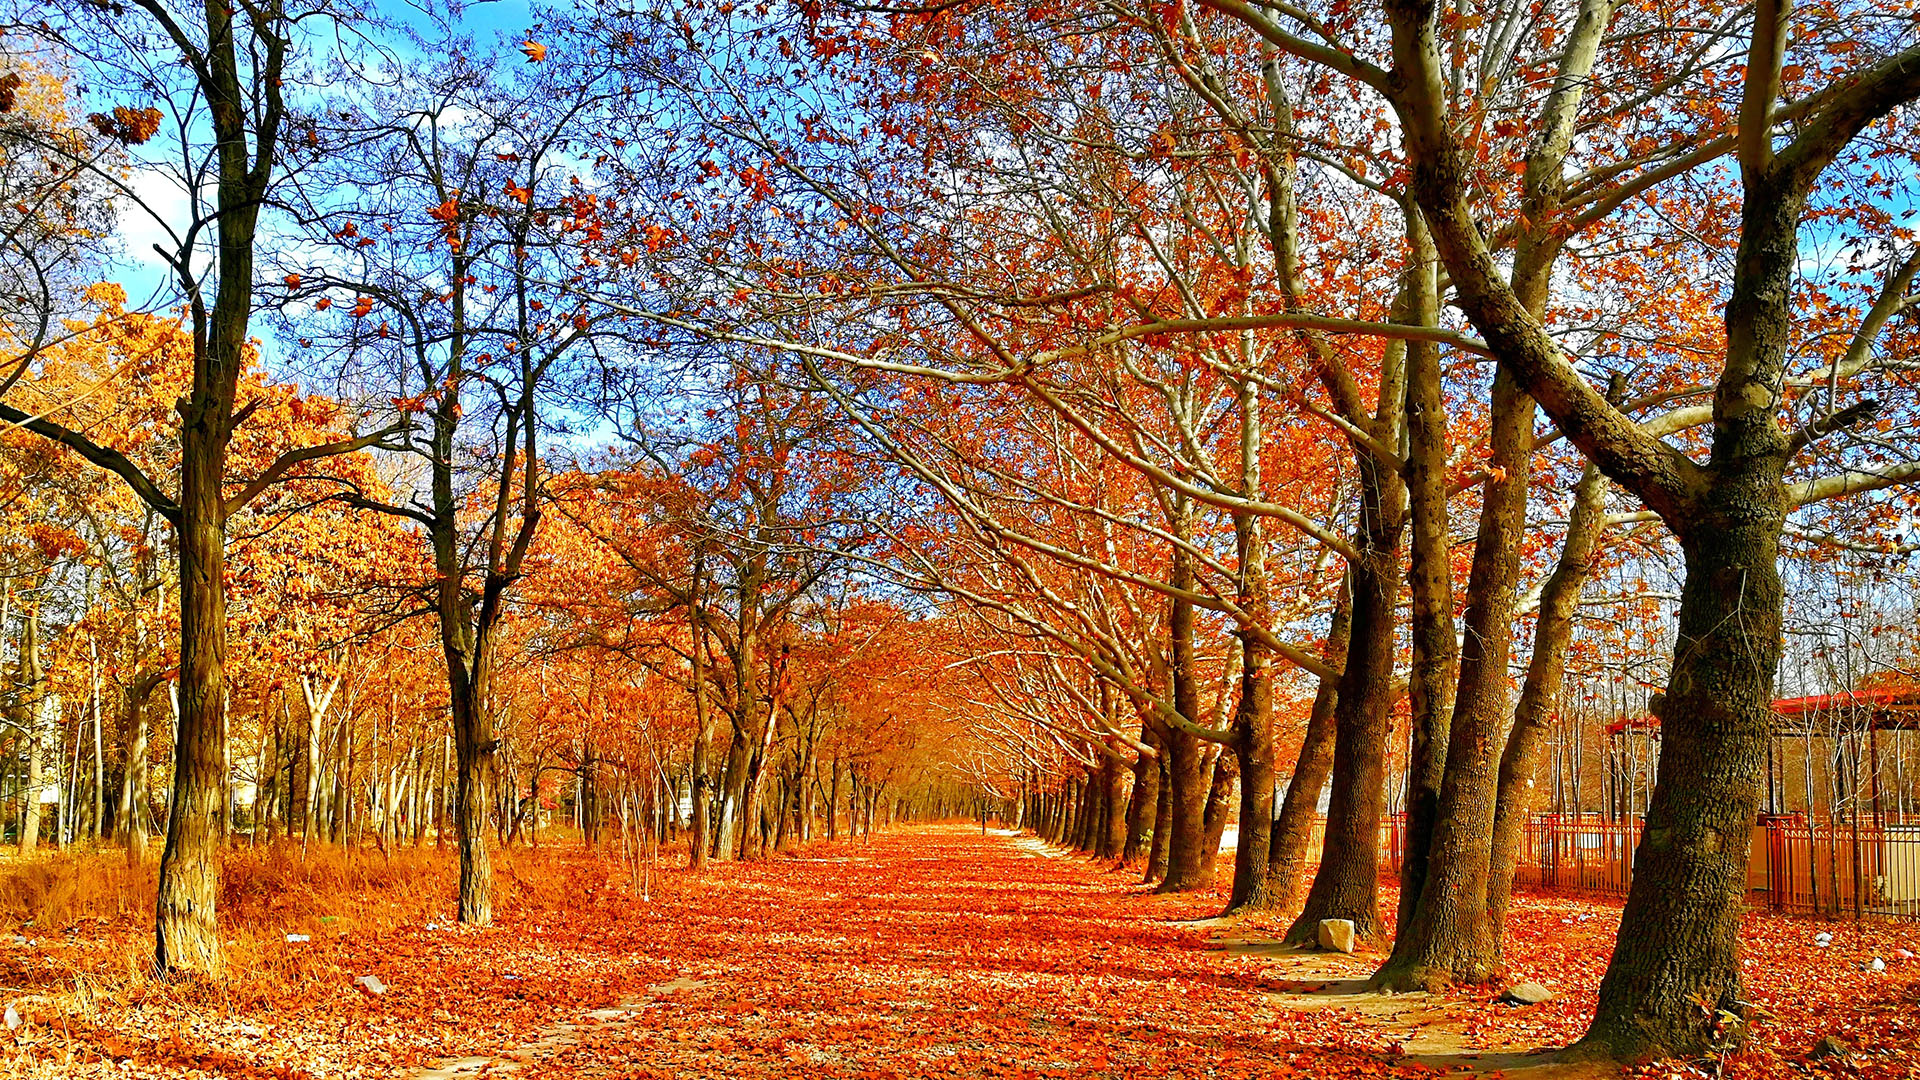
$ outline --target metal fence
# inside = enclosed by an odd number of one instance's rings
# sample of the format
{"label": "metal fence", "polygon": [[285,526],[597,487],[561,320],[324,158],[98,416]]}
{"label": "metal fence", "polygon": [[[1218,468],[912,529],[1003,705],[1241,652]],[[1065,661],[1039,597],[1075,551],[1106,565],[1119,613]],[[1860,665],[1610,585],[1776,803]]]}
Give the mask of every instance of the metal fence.
{"label": "metal fence", "polygon": [[1878,825],[1866,822],[1812,822],[1797,815],[1763,821],[1764,845],[1757,844],[1749,865],[1758,864],[1764,875],[1758,882],[1750,870],[1750,888],[1766,894],[1765,902],[1774,909],[1836,915],[1920,918],[1920,825]]}
{"label": "metal fence", "polygon": [[[1874,917],[1920,919],[1920,824],[1861,821],[1815,822],[1797,814],[1764,817],[1753,827],[1748,866],[1748,903],[1775,911],[1853,918]],[[1641,819],[1613,820],[1596,815],[1538,815],[1527,823],[1515,874],[1515,885],[1569,893],[1625,897],[1632,882],[1634,853],[1643,827]],[[1385,815],[1381,827],[1382,873],[1397,876],[1405,844],[1406,827],[1403,814]],[[1315,854],[1323,834],[1315,831]]]}
{"label": "metal fence", "polygon": [[1631,884],[1633,854],[1642,826],[1638,820],[1609,820],[1597,816],[1539,815],[1527,822],[1515,871],[1515,884],[1559,891],[1625,896]]}

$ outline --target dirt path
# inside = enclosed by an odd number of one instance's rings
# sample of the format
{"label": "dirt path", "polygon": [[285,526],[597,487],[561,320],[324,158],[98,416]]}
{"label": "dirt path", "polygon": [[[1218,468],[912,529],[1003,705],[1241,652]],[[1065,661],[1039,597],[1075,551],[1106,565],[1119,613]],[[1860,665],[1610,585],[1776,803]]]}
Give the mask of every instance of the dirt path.
{"label": "dirt path", "polygon": [[1536,1063],[1477,1030],[1471,1017],[1423,997],[1342,996],[1339,980],[1364,971],[1364,961],[1208,941],[1209,931],[1180,923],[1202,899],[1149,897],[1123,876],[1055,853],[1035,841],[955,827],[909,831],[728,871],[703,904],[675,914],[672,949],[683,958],[676,981],[553,1029],[513,1053],[447,1063],[434,1077],[489,1075],[669,1077],[1369,1076],[1496,1068],[1536,1075]]}

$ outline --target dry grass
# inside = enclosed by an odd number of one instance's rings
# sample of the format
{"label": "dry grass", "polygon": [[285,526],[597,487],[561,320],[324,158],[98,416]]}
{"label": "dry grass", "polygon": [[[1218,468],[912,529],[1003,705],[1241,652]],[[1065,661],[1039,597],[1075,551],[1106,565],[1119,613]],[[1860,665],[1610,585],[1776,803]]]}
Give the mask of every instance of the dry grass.
{"label": "dry grass", "polygon": [[28,936],[62,928],[84,920],[114,921],[134,912],[151,911],[156,887],[152,867],[130,867],[123,852],[50,853],[0,859],[0,932]]}
{"label": "dry grass", "polygon": [[[0,856],[0,975],[10,996],[54,1006],[61,1012],[85,1017],[96,1006],[133,1006],[162,999],[187,1007],[232,1016],[262,1009],[294,1006],[340,981],[330,941],[407,926],[454,923],[458,868],[454,848],[403,847],[391,853],[285,843],[271,847],[234,849],[225,853],[219,909],[227,969],[221,980],[158,981],[150,970],[156,865],[130,866],[122,850],[48,852],[25,858]],[[620,871],[617,864],[586,855],[575,845],[550,845],[539,850],[494,850],[495,907],[524,911],[565,910]],[[288,934],[306,935],[313,943],[288,943]]]}

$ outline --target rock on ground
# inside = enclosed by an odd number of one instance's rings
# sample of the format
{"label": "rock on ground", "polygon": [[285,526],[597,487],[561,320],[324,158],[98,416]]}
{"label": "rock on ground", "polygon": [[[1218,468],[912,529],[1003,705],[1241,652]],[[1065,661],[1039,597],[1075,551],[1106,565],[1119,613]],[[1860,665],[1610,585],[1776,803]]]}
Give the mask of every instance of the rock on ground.
{"label": "rock on ground", "polygon": [[1503,1002],[1515,1005],[1535,1005],[1551,1000],[1554,994],[1540,983],[1529,981],[1517,984],[1506,990],[1499,999]]}
{"label": "rock on ground", "polygon": [[1323,949],[1351,954],[1354,950],[1355,936],[1355,924],[1349,919],[1322,919],[1319,924],[1317,934],[1318,945]]}

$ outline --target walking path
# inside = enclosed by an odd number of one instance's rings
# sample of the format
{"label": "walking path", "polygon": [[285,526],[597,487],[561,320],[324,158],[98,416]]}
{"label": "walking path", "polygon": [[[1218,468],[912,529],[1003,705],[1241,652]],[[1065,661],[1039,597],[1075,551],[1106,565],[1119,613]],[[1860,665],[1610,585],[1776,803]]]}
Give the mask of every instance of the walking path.
{"label": "walking path", "polygon": [[[764,861],[650,875],[630,890],[616,861],[569,846],[496,853],[496,925],[482,930],[447,925],[453,863],[420,851],[362,868],[372,887],[352,895],[267,853],[228,881],[229,972],[223,979],[158,981],[141,974],[151,934],[143,911],[50,922],[0,951],[0,996],[18,1023],[0,1031],[0,1079],[469,1080],[476,1078],[895,1078],[954,1077],[1184,1078],[1429,1076],[1501,1071],[1509,1080],[1581,1077],[1528,1051],[1577,1039],[1591,1014],[1619,915],[1618,905],[1566,896],[1518,895],[1505,944],[1513,979],[1543,982],[1554,999],[1522,1009],[1495,1003],[1495,987],[1436,997],[1358,992],[1380,957],[1292,951],[1273,942],[1286,926],[1283,913],[1217,921],[1225,892],[1151,896],[1134,873],[1021,836],[942,825],[905,829],[866,841],[821,844]],[[1763,1018],[1746,1050],[1724,1063],[1723,1080],[1802,1076],[1910,1080],[1920,1069],[1920,924],[1818,922],[1749,911],[1742,926],[1744,992]],[[1659,1064],[1640,1077],[1715,1075],[1723,1063]],[[1383,911],[1397,898],[1383,883]]]}
{"label": "walking path", "polygon": [[865,844],[821,846],[793,858],[727,868],[707,884],[718,894],[675,914],[670,949],[685,960],[675,980],[547,1031],[513,1053],[448,1061],[423,1079],[508,1074],[548,1077],[1181,1077],[1431,1075],[1430,1069],[1517,1068],[1534,1062],[1485,1034],[1478,1012],[1415,996],[1342,998],[1339,980],[1366,970],[1365,960],[1208,941],[1206,929],[1179,922],[1208,898],[1150,897],[1128,877],[1026,839],[954,826],[885,834]]}

